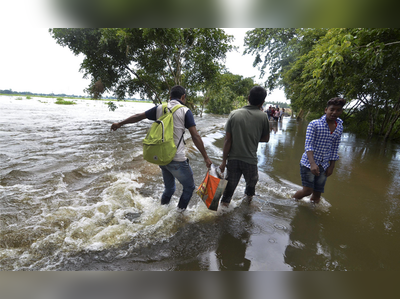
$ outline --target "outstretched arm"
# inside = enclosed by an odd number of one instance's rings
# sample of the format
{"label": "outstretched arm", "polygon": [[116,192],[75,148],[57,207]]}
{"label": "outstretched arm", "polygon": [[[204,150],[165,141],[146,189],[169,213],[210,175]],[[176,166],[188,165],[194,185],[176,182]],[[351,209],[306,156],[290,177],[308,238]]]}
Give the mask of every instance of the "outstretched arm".
{"label": "outstretched arm", "polygon": [[202,140],[196,128],[196,126],[193,126],[188,129],[191,135],[193,141],[195,145],[202,155],[206,164],[206,167],[209,169],[212,163],[207,154]]}
{"label": "outstretched arm", "polygon": [[122,121],[117,123],[113,123],[111,127],[111,130],[115,131],[121,127],[122,126],[129,123],[135,123],[140,121],[146,118],[146,114],[144,112],[142,113],[133,115],[130,117]]}
{"label": "outstretched arm", "polygon": [[223,160],[221,166],[220,164],[220,168],[221,172],[224,172],[226,166],[226,162],[232,145],[232,137],[231,133],[227,132],[224,140],[223,151]]}

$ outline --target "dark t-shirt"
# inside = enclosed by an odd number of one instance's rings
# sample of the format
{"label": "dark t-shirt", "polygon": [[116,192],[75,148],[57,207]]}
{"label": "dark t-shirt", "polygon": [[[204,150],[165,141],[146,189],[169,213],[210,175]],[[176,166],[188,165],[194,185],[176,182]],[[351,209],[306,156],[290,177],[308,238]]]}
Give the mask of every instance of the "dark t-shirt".
{"label": "dark t-shirt", "polygon": [[225,126],[225,130],[232,135],[232,144],[228,159],[236,160],[240,160],[250,164],[257,165],[258,160],[257,157],[257,151],[259,142],[262,137],[269,134],[269,123],[267,114],[261,111],[255,106],[249,105],[231,112]]}

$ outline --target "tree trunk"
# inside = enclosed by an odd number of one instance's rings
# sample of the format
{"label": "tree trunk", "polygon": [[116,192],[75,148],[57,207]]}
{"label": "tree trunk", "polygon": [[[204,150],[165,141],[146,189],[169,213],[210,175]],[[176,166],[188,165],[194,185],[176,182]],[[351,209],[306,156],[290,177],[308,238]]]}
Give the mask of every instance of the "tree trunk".
{"label": "tree trunk", "polygon": [[375,122],[374,115],[373,111],[370,110],[374,110],[370,108],[368,109],[369,119],[369,123],[368,136],[371,137],[372,137],[374,132],[374,128]]}
{"label": "tree trunk", "polygon": [[[387,101],[385,101],[385,110],[384,108],[385,114],[384,119],[381,125],[380,132],[379,130],[379,135],[383,135],[387,126],[388,125],[391,113],[387,104]],[[376,109],[379,111],[379,108]]]}
{"label": "tree trunk", "polygon": [[395,124],[399,118],[400,116],[399,110],[398,112],[397,110],[396,115],[391,122],[387,131],[386,132],[384,139],[386,142],[386,140],[390,138],[389,137],[393,129]]}
{"label": "tree trunk", "polygon": [[304,113],[304,109],[303,111],[302,107],[297,115],[297,120],[302,120]]}

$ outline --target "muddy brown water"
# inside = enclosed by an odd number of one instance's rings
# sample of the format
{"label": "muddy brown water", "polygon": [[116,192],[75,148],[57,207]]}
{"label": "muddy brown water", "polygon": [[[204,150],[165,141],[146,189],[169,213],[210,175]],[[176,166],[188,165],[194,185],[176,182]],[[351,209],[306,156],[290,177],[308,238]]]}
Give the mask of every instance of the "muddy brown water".
{"label": "muddy brown water", "polygon": [[[228,210],[209,211],[195,193],[185,213],[177,213],[176,206],[181,190],[179,184],[170,205],[162,207],[159,203],[163,188],[160,168],[142,160],[142,141],[151,123],[147,120],[137,124],[126,126],[115,132],[109,130],[111,123],[148,109],[153,104],[120,102],[115,112],[108,111],[107,105],[100,101],[78,100],[75,106],[62,106],[54,104],[55,100],[39,98],[16,100],[16,97],[0,96],[0,270],[248,270],[252,271],[273,270],[287,271],[300,270],[400,270],[399,245],[400,145],[365,140],[348,133],[343,134],[339,153],[341,158],[336,164],[335,172],[328,180],[321,204],[314,206],[306,199],[297,203],[289,198],[300,187],[299,162],[303,150],[307,123],[286,117],[279,123],[271,123],[271,137],[269,143],[259,145],[258,151],[260,180],[256,188],[256,196],[250,205],[243,203],[244,181],[240,183]],[[227,117],[208,114],[195,119],[210,158],[217,166],[221,161],[224,126]],[[206,172],[202,157],[193,144],[187,131],[185,135],[188,156],[194,173],[195,183],[199,185]]]}

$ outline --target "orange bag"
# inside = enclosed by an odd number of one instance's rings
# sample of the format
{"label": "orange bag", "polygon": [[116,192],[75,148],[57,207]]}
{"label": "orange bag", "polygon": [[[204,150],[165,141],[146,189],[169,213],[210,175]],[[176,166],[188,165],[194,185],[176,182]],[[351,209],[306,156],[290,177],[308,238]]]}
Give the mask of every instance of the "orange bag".
{"label": "orange bag", "polygon": [[206,177],[204,179],[202,183],[199,187],[197,193],[206,205],[208,209],[216,211],[218,209],[219,201],[225,189],[227,184],[227,180],[216,177],[210,174],[210,171],[207,171]]}

